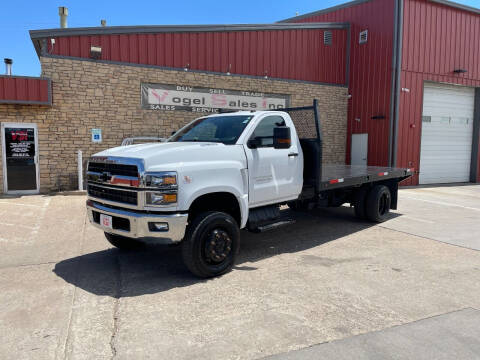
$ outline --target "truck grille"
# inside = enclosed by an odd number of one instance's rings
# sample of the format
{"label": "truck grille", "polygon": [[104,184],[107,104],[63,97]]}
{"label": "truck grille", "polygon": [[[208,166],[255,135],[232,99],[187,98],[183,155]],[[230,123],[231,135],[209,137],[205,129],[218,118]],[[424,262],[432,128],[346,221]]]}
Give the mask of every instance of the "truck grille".
{"label": "truck grille", "polygon": [[89,162],[88,167],[88,172],[103,173],[108,173],[111,175],[117,175],[133,177],[139,177],[138,171],[138,167],[135,165],[121,164],[109,163],[93,162]]}
{"label": "truck grille", "polygon": [[105,187],[88,184],[88,195],[97,198],[115,202],[129,204],[134,205],[138,205],[138,195],[136,191],[132,191],[121,189],[107,188]]}

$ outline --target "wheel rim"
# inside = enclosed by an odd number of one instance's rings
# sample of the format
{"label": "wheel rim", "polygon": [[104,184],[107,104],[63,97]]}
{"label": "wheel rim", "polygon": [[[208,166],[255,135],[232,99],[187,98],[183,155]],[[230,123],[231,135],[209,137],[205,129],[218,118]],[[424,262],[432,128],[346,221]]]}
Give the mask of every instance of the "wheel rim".
{"label": "wheel rim", "polygon": [[389,211],[389,195],[385,193],[381,196],[379,203],[379,214],[383,216],[384,215]]}
{"label": "wheel rim", "polygon": [[231,253],[232,249],[232,241],[231,237],[228,232],[220,228],[216,228],[209,232],[205,237],[204,257],[206,262],[210,264],[217,265],[221,264],[226,261]]}

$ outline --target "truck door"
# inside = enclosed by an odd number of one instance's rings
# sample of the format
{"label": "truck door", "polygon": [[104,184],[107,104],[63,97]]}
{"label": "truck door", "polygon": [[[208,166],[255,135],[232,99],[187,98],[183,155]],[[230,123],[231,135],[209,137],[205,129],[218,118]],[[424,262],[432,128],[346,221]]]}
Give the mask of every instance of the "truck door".
{"label": "truck door", "polygon": [[[260,120],[248,138],[249,140],[256,139],[258,145],[254,149],[245,144],[245,149],[247,157],[249,173],[249,202],[251,206],[260,206],[297,198],[301,191],[303,183],[303,157],[300,149],[295,129],[290,119],[286,119],[280,115],[267,115]],[[273,146],[273,139],[274,127],[285,126],[290,127],[292,140],[290,148],[286,149],[275,149]]]}

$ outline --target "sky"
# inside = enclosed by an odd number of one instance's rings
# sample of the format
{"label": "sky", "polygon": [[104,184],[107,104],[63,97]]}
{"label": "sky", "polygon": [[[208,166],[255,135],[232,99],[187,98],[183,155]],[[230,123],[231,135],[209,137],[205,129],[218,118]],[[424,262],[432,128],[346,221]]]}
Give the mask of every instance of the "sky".
{"label": "sky", "polygon": [[[95,0],[3,0],[0,9],[0,60],[0,74],[4,73],[3,58],[13,58],[13,75],[40,76],[40,64],[29,36],[28,30],[59,28],[58,6],[65,6],[69,9],[68,27],[77,27],[100,26],[100,19],[107,19],[107,26],[193,24],[227,24],[270,23],[291,17],[341,4],[347,0],[227,0],[222,1],[216,0],[152,0],[148,1],[140,0],[123,0],[109,1]],[[480,0],[457,0],[457,2],[476,7],[480,7]]]}

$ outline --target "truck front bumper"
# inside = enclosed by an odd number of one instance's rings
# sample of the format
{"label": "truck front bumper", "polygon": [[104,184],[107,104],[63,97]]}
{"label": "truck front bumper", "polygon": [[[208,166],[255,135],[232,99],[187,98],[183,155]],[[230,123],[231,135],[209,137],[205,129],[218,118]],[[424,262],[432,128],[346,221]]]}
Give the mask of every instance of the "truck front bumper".
{"label": "truck front bumper", "polygon": [[[187,224],[188,214],[181,213],[161,214],[149,213],[124,209],[113,208],[88,199],[86,205],[89,220],[91,224],[105,232],[141,240],[148,243],[169,244],[177,243],[183,240]],[[112,217],[112,228],[105,227],[101,224],[100,217],[101,214]],[[156,230],[155,224],[162,224],[162,231]]]}

